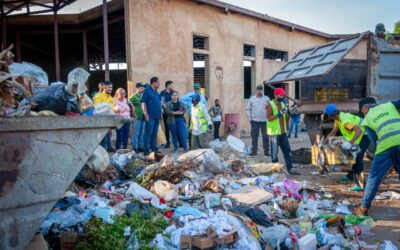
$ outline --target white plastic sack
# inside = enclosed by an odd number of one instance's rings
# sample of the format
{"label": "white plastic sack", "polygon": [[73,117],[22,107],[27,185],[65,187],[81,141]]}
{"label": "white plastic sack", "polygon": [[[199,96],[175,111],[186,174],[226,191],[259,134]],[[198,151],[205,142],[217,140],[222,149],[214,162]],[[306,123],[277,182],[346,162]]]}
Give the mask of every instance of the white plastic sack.
{"label": "white plastic sack", "polygon": [[221,173],[223,170],[223,166],[220,161],[218,156],[214,151],[213,149],[200,149],[196,150],[193,150],[181,155],[178,157],[178,161],[182,162],[189,161],[194,161],[204,165],[205,169],[206,169],[215,174],[217,173]]}
{"label": "white plastic sack", "polygon": [[110,163],[110,159],[108,154],[106,150],[101,146],[99,145],[96,149],[92,155],[89,159],[87,163],[88,167],[93,170],[93,171],[98,173],[102,173],[106,170]]}
{"label": "white plastic sack", "polygon": [[125,168],[125,167],[129,162],[130,161],[134,160],[136,156],[136,153],[133,151],[128,153],[122,154],[116,153],[111,156],[111,161],[114,166],[121,170]]}
{"label": "white plastic sack", "polygon": [[95,106],[95,110],[94,115],[100,116],[104,116],[115,115],[115,114],[113,110],[112,106],[106,103],[102,103]]}
{"label": "white plastic sack", "polygon": [[227,141],[230,147],[236,151],[241,152],[239,153],[244,153],[246,148],[246,146],[244,142],[238,138],[231,135],[230,134],[227,138]]}
{"label": "white plastic sack", "polygon": [[115,209],[114,209],[111,207],[99,207],[101,208],[96,208],[93,215],[98,218],[103,220],[105,222],[111,224],[114,222],[113,217],[114,217],[116,213],[115,214]]}
{"label": "white plastic sack", "polygon": [[149,191],[138,184],[134,182],[135,183],[132,183],[126,193],[126,195],[130,195],[143,202],[147,199],[151,199],[150,202],[150,204],[154,207],[158,209],[166,209],[166,205],[165,204],[161,204],[158,197],[154,194]]}
{"label": "white plastic sack", "polygon": [[236,242],[234,244],[235,249],[257,250],[261,250],[261,246],[259,242],[254,236],[252,232],[250,230],[244,223],[234,216],[228,215],[227,217],[229,221],[234,227],[239,229],[238,234],[240,239]]}
{"label": "white plastic sack", "polygon": [[83,95],[87,90],[86,83],[90,75],[87,71],[82,68],[75,68],[75,69],[70,72],[69,71],[68,77],[67,86],[70,86],[76,84],[78,85],[77,90],[77,94]]}
{"label": "white plastic sack", "polygon": [[11,76],[14,78],[20,77],[28,77],[36,79],[37,80],[33,83],[34,87],[47,87],[49,83],[47,73],[43,71],[43,69],[36,65],[27,62],[17,63],[13,62],[9,67]]}
{"label": "white plastic sack", "polygon": [[276,226],[266,228],[264,227],[259,227],[259,229],[261,236],[264,241],[269,243],[272,247],[274,249],[282,243],[284,242],[290,231],[288,228],[282,225],[274,225]]}
{"label": "white plastic sack", "polygon": [[168,182],[168,181],[159,180],[155,182],[152,188],[152,192],[154,189],[154,193],[160,197],[164,198],[166,201],[170,201],[177,197],[178,197],[178,193],[177,193],[174,191],[175,187],[175,185]]}

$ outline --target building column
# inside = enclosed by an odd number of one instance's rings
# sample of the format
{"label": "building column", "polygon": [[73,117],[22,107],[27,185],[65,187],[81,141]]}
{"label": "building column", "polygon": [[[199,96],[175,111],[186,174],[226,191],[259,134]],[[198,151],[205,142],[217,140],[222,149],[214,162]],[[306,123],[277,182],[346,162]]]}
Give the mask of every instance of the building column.
{"label": "building column", "polygon": [[103,0],[103,27],[104,47],[104,54],[105,74],[105,79],[106,81],[110,81],[109,62],[109,45],[108,26],[108,11],[107,0]]}

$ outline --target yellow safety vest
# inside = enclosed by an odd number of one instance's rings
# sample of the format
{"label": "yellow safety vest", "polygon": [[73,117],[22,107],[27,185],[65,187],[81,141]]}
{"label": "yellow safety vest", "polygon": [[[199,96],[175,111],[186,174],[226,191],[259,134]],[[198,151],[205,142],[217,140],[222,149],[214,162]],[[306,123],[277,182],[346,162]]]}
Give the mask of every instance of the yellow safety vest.
{"label": "yellow safety vest", "polygon": [[[271,121],[267,121],[267,126],[266,124],[267,130],[267,134],[270,135],[279,135],[283,134],[287,132],[286,119],[286,113],[284,113],[282,117],[283,118],[277,119],[275,119]],[[277,115],[279,111],[278,112],[278,108],[274,101],[271,101],[269,102],[272,108],[273,114],[273,115]],[[284,121],[284,131],[281,131],[280,120],[281,119],[283,119]],[[285,107],[285,104],[283,103],[281,103],[282,111]]]}
{"label": "yellow safety vest", "polygon": [[[351,113],[340,112],[339,117],[340,117],[340,121],[335,121],[335,122],[343,136],[347,141],[351,141],[353,138],[356,132],[357,131],[353,131],[349,132],[345,127],[346,122],[347,123],[351,123],[355,125],[360,127],[361,125],[362,120],[360,117],[350,114]],[[359,144],[361,140],[363,135],[361,135],[355,142],[355,144]],[[365,128],[361,128],[364,133]]]}
{"label": "yellow safety vest", "polygon": [[362,126],[367,126],[371,129],[376,133],[378,138],[376,151],[375,156],[391,148],[396,146],[400,146],[400,116],[399,112],[394,105],[390,102],[376,106],[370,109],[368,113],[362,122]]}
{"label": "yellow safety vest", "polygon": [[[203,105],[199,104],[195,107],[195,106],[190,107],[193,109],[196,109],[198,114],[201,125],[202,130],[204,133],[207,132],[208,128],[208,122],[204,115],[202,106]],[[191,117],[190,130],[194,129],[193,128],[193,124],[197,122],[197,117],[194,117],[193,112],[191,112]]]}

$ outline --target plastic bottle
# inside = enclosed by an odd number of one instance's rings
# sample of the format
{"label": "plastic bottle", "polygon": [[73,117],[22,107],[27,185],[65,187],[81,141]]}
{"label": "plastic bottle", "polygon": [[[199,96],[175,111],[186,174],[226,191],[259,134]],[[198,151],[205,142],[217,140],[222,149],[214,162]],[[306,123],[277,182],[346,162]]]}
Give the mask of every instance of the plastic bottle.
{"label": "plastic bottle", "polygon": [[316,235],[314,234],[308,234],[300,239],[299,240],[298,242],[299,248],[297,249],[302,250],[316,250],[317,248],[317,242]]}
{"label": "plastic bottle", "polygon": [[308,216],[304,216],[304,218],[299,224],[300,228],[300,232],[304,233],[309,232],[312,228],[312,222]]}
{"label": "plastic bottle", "polygon": [[308,202],[309,196],[307,191],[303,191],[302,196],[303,194],[303,202],[306,203]]}

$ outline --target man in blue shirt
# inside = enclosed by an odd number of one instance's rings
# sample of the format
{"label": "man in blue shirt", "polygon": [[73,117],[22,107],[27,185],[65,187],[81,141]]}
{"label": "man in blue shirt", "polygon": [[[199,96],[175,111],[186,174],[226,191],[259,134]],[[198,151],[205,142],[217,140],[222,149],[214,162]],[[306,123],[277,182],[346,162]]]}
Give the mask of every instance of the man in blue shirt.
{"label": "man in blue shirt", "polygon": [[165,133],[167,144],[163,146],[165,147],[163,148],[169,148],[170,146],[170,132],[167,124],[167,120],[168,116],[165,111],[166,111],[166,103],[170,102],[171,100],[172,95],[174,91],[174,82],[169,80],[165,82],[165,88],[160,94],[162,99],[163,115],[163,119],[165,127]]}
{"label": "man in blue shirt", "polygon": [[142,105],[143,113],[146,123],[145,127],[144,144],[144,155],[148,155],[150,152],[150,148],[153,152],[157,151],[157,137],[158,129],[161,117],[161,96],[157,91],[160,85],[158,77],[152,77],[150,81],[150,86],[146,88],[142,96],[141,101]]}

